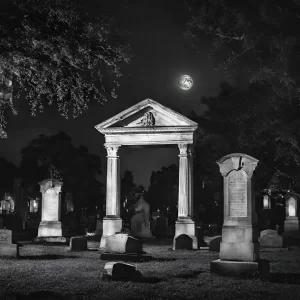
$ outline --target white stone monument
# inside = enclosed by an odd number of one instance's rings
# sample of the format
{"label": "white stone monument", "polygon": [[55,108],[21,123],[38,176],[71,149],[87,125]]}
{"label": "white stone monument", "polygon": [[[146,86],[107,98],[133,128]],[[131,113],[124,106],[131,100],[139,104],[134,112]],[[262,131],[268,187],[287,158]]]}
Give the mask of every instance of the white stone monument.
{"label": "white stone monument", "polygon": [[106,214],[103,220],[103,233],[100,244],[100,249],[106,249],[106,238],[118,232],[122,231],[122,220],[120,217],[120,159],[118,153],[119,148],[123,145],[127,146],[167,145],[178,145],[180,153],[179,158],[179,180],[178,217],[175,227],[175,234],[173,244],[173,249],[176,249],[176,244],[177,238],[181,235],[187,235],[191,241],[193,249],[197,249],[198,245],[196,234],[196,226],[193,217],[193,145],[199,134],[197,131],[198,124],[197,123],[151,99],[145,99],[105,121],[95,126],[98,131],[105,135],[105,146],[107,150]]}
{"label": "white stone monument", "polygon": [[260,260],[259,251],[258,233],[257,228],[257,217],[255,211],[255,205],[252,182],[251,178],[258,162],[255,158],[241,153],[235,153],[224,156],[217,162],[220,168],[221,173],[224,178],[224,221],[222,229],[222,241],[220,245],[220,259],[211,262],[211,272],[226,276],[239,276],[244,272],[261,271],[269,273],[269,262]]}
{"label": "white stone monument", "polygon": [[144,199],[143,193],[137,202],[135,209],[136,212],[134,216],[132,217],[131,222],[131,230],[130,235],[137,238],[148,239],[153,239],[152,233],[150,229],[150,206]]}
{"label": "white stone monument", "polygon": [[42,206],[41,221],[39,225],[38,232],[38,237],[62,237],[62,226],[60,221],[61,211],[61,201],[60,194],[63,183],[55,179],[50,178],[39,182],[40,186],[40,191],[42,194]]}
{"label": "white stone monument", "polygon": [[299,230],[299,221],[298,214],[299,210],[298,207],[299,199],[300,195],[296,193],[292,192],[290,192],[284,196],[286,205],[286,219],[284,223],[284,231],[286,232],[291,231],[295,231]]}

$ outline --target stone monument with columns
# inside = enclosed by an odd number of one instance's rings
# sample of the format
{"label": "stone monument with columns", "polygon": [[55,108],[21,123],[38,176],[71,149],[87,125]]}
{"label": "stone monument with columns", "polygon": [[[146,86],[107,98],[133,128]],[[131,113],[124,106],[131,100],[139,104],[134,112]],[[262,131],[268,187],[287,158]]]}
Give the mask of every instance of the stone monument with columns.
{"label": "stone monument with columns", "polygon": [[184,234],[189,236],[192,249],[198,249],[198,241],[196,237],[196,227],[195,222],[193,219],[193,145],[187,144],[179,144],[178,146],[180,151],[179,158],[179,180],[178,203],[178,218],[175,224],[175,235],[173,241],[173,250],[176,250],[176,244],[177,238]]}
{"label": "stone monument with columns", "polygon": [[288,192],[284,197],[285,199],[286,219],[284,223],[284,231],[286,232],[293,231],[297,231],[300,229],[299,226],[299,207],[298,207],[300,196],[299,194],[292,192]]}
{"label": "stone monument with columns", "polygon": [[220,252],[219,259],[211,262],[211,272],[227,276],[238,276],[245,272],[253,272],[258,271],[267,276],[269,272],[269,262],[260,260],[259,249],[257,221],[257,217],[255,211],[255,205],[252,179],[253,173],[257,165],[258,160],[252,157],[242,153],[234,153],[223,157],[216,163],[220,166],[220,171],[224,179],[224,221],[222,229],[222,241],[220,245]]}
{"label": "stone monument with columns", "polygon": [[122,229],[122,220],[120,217],[120,180],[121,182],[120,173],[120,162],[118,154],[118,150],[121,145],[115,145],[111,146],[109,145],[105,145],[107,152],[107,174],[106,197],[106,215],[103,219],[103,232],[100,243],[100,249],[105,249],[106,241],[107,237],[121,231]]}
{"label": "stone monument with columns", "polygon": [[61,199],[60,195],[62,186],[62,182],[58,180],[50,178],[39,182],[40,186],[40,191],[42,194],[41,221],[39,225],[38,232],[38,238],[53,237],[62,237],[62,225],[60,220],[61,214]]}
{"label": "stone monument with columns", "polygon": [[174,145],[178,146],[180,151],[179,160],[179,188],[178,211],[178,218],[176,226],[173,248],[176,249],[176,241],[179,236],[183,235],[187,236],[193,249],[197,249],[197,240],[195,232],[195,223],[192,218],[193,196],[192,180],[193,172],[192,148],[199,133],[197,131],[198,124],[184,116],[170,109],[151,99],[146,99],[123,111],[109,119],[95,126],[97,130],[105,135],[105,146],[107,150],[107,173],[106,214],[103,220],[103,233],[100,244],[100,249],[105,249],[105,241],[107,237],[121,231],[122,229],[122,220],[120,217],[120,164],[118,152],[121,145],[129,146],[166,145]]}

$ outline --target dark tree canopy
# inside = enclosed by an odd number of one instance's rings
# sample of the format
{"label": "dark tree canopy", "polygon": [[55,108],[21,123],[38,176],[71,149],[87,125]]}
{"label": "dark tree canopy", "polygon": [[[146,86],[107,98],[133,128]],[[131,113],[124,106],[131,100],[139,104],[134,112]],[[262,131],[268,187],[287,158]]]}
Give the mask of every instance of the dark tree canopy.
{"label": "dark tree canopy", "polygon": [[167,207],[168,206],[176,206],[178,198],[178,189],[179,171],[178,166],[173,164],[167,167],[162,167],[161,170],[155,171],[152,172],[150,180],[150,185],[148,189],[147,200],[151,206],[151,210],[153,211],[159,208],[162,209],[163,206]]}
{"label": "dark tree canopy", "polygon": [[245,4],[242,0],[185,0],[190,9],[191,17],[188,23],[188,33],[194,38],[196,46],[201,46],[201,39],[207,39],[213,42],[212,53],[219,63],[219,67],[229,73],[236,70],[243,70],[247,75],[250,81],[263,83],[271,87],[277,96],[281,98],[295,98],[300,99],[300,74],[298,66],[300,61],[300,34],[299,30],[300,24],[300,2],[296,0],[288,0],[284,1],[276,0],[257,0],[249,1]]}
{"label": "dark tree canopy", "polygon": [[80,146],[77,148],[73,146],[71,138],[62,131],[52,136],[40,135],[39,137],[31,141],[28,146],[22,149],[22,159],[20,167],[23,178],[30,178],[32,181],[37,182],[50,177],[58,179],[63,181],[63,187],[64,191],[69,191],[75,193],[75,206],[80,207],[87,206],[89,210],[101,204],[103,197],[100,192],[101,184],[97,178],[101,173],[101,163],[100,158],[96,155],[90,154],[85,146]]}
{"label": "dark tree canopy", "polygon": [[218,168],[215,162],[223,156],[229,153],[242,152],[253,156],[259,160],[257,171],[258,179],[256,185],[258,189],[272,188],[273,190],[295,186],[300,179],[299,175],[300,167],[300,135],[298,130],[300,123],[299,115],[300,109],[296,101],[290,103],[282,102],[280,107],[275,107],[272,99],[268,97],[270,90],[260,83],[251,84],[247,90],[242,90],[227,83],[222,83],[219,95],[214,97],[202,97],[202,102],[208,106],[208,110],[202,116],[195,119],[202,130],[202,136],[196,152],[195,163],[196,180],[201,179],[212,185],[216,180]]}
{"label": "dark tree canopy", "polygon": [[71,109],[75,118],[88,108],[89,103],[94,99],[102,104],[107,100],[108,96],[116,97],[117,77],[121,76],[120,64],[131,61],[128,53],[129,47],[123,42],[121,33],[116,29],[114,20],[101,15],[96,19],[84,12],[82,1],[68,0],[3,0],[0,4],[0,137],[6,137],[6,114],[8,107],[17,115],[15,100],[21,97],[29,101],[32,116],[36,115],[37,109],[42,113],[46,105],[56,105],[59,113],[67,119]]}

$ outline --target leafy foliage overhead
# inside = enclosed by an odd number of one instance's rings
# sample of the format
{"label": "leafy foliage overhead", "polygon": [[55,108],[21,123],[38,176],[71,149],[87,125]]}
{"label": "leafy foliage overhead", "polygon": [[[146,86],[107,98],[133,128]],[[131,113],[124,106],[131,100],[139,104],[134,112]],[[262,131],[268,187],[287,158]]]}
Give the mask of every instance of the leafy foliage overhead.
{"label": "leafy foliage overhead", "polygon": [[129,47],[123,42],[121,33],[117,30],[113,19],[100,15],[96,19],[84,12],[84,8],[79,5],[79,1],[69,0],[3,0],[0,4],[0,138],[6,137],[5,127],[7,123],[6,112],[9,107],[16,114],[15,100],[24,95],[29,103],[33,117],[38,109],[42,113],[46,105],[56,104],[58,112],[67,119],[71,108],[74,118],[87,109],[91,100],[96,100],[102,104],[106,101],[109,94],[113,97],[117,97],[115,88],[119,85],[116,78],[122,75],[119,65],[130,62]]}
{"label": "leafy foliage overhead", "polygon": [[299,83],[300,75],[299,71],[300,55],[300,34],[299,30],[300,24],[300,2],[296,0],[288,0],[284,1],[276,0],[256,0],[245,2],[237,0],[185,0],[190,10],[191,17],[188,23],[188,33],[194,38],[195,44],[199,47],[201,39],[208,39],[212,41],[213,47],[211,52],[218,61],[219,67],[229,73],[234,70],[241,69],[247,72],[250,82],[258,82],[268,84],[279,97],[297,98],[299,101],[300,91]]}

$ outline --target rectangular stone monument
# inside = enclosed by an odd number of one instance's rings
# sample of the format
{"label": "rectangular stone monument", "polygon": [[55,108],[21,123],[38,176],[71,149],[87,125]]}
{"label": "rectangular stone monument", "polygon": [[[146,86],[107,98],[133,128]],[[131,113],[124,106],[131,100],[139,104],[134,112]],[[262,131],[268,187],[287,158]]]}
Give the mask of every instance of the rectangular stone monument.
{"label": "rectangular stone monument", "polygon": [[220,245],[220,259],[215,261],[211,262],[211,271],[221,275],[238,276],[245,272],[261,271],[263,265],[264,273],[268,273],[269,264],[260,262],[257,223],[257,217],[255,211],[255,203],[253,193],[253,188],[251,179],[258,162],[256,159],[245,154],[236,153],[225,156],[217,162],[220,168],[220,171],[224,178],[224,221],[222,229],[222,241]]}
{"label": "rectangular stone monument", "polygon": [[289,193],[284,196],[286,203],[286,219],[284,223],[284,230],[285,232],[294,231],[298,231],[299,229],[298,209],[298,207],[299,195],[295,193],[291,192],[292,193]]}
{"label": "rectangular stone monument", "polygon": [[[57,236],[60,243],[62,236],[62,225],[60,220],[61,212],[61,200],[60,195],[62,184],[63,183],[55,179],[47,179],[39,183],[42,196],[42,206],[41,221],[39,225],[38,231],[38,235],[37,240],[41,239],[43,240],[46,238],[51,237],[52,238]],[[62,242],[66,242],[63,239]]]}
{"label": "rectangular stone monument", "polygon": [[12,242],[13,240],[13,234],[11,230],[5,229],[0,229],[0,256],[19,257],[19,245]]}

